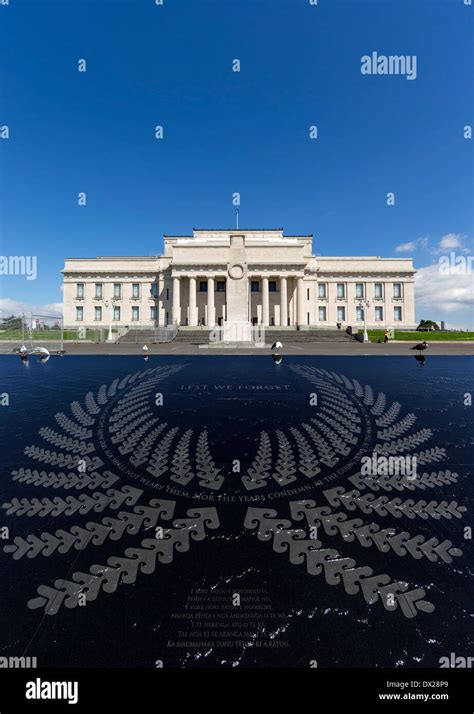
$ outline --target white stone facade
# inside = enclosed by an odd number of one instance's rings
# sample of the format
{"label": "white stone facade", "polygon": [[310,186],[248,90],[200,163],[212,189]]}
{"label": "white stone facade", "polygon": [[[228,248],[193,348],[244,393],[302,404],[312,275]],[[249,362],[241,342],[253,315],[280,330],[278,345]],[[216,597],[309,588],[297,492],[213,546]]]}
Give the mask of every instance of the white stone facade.
{"label": "white stone facade", "polygon": [[193,327],[243,322],[288,328],[324,328],[351,325],[355,328],[362,326],[364,305],[368,300],[367,325],[372,328],[388,326],[414,328],[414,271],[412,259],[368,257],[322,257],[312,255],[312,236],[285,236],[282,229],[268,230],[194,230],[192,236],[164,236],[164,255],[155,257],[100,257],[92,259],[66,259],[64,270],[64,327],[108,327],[111,314],[113,327],[148,328],[170,324]]}

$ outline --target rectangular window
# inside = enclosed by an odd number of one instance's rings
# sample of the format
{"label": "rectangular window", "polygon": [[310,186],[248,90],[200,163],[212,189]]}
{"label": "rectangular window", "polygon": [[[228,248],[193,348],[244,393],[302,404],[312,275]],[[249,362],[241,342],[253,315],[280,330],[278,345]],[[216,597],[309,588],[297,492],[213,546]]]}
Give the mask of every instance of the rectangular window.
{"label": "rectangular window", "polygon": [[357,306],[356,309],[356,320],[359,321],[363,321],[364,319],[364,308],[360,306]]}
{"label": "rectangular window", "polygon": [[132,285],[132,298],[139,298],[140,296],[140,285],[139,283],[135,283],[133,284]]}
{"label": "rectangular window", "polygon": [[94,317],[95,321],[101,321],[102,319],[102,307],[98,306],[97,305],[94,309]]}
{"label": "rectangular window", "polygon": [[383,298],[383,284],[381,283],[375,283],[374,286],[374,297],[377,298]]}
{"label": "rectangular window", "polygon": [[356,283],[356,297],[359,298],[364,298],[364,284],[362,283]]}
{"label": "rectangular window", "polygon": [[338,283],[337,286],[337,298],[345,298],[345,284],[343,283]]}
{"label": "rectangular window", "polygon": [[157,283],[153,283],[152,282],[150,291],[152,299],[153,298],[157,298],[158,296],[158,285]]}
{"label": "rectangular window", "polygon": [[115,283],[113,287],[113,295],[114,299],[121,299],[122,293],[122,285],[117,283]]}
{"label": "rectangular window", "polygon": [[393,286],[393,297],[396,298],[401,298],[402,296],[402,288],[401,283],[394,283]]}
{"label": "rectangular window", "polygon": [[83,321],[83,307],[81,306],[77,306],[76,309],[76,321]]}
{"label": "rectangular window", "polygon": [[319,321],[326,321],[326,306],[319,306],[318,309],[318,317]]}
{"label": "rectangular window", "polygon": [[133,306],[132,309],[132,321],[139,321],[139,307],[137,306]]}
{"label": "rectangular window", "polygon": [[169,301],[169,288],[166,288],[166,300]]}
{"label": "rectangular window", "polygon": [[276,281],[270,280],[268,284],[269,290],[269,292],[276,292],[277,290],[277,285]]}
{"label": "rectangular window", "polygon": [[381,306],[375,306],[375,321],[383,321],[383,307]]}
{"label": "rectangular window", "polygon": [[101,299],[103,295],[103,285],[100,283],[96,283],[95,286],[95,298],[97,298]]}
{"label": "rectangular window", "polygon": [[208,290],[208,285],[207,280],[205,281],[199,281],[199,292],[204,293],[206,293]]}
{"label": "rectangular window", "polygon": [[307,300],[311,299],[310,298],[310,291],[308,287],[307,292]]}
{"label": "rectangular window", "polygon": [[327,288],[325,283],[320,283],[318,286],[318,292],[319,298],[326,298],[326,292]]}
{"label": "rectangular window", "polygon": [[400,306],[395,306],[394,309],[394,320],[397,321],[401,321],[402,319],[402,307]]}
{"label": "rectangular window", "polygon": [[337,318],[338,322],[342,322],[345,321],[345,306],[338,306],[337,309]]}
{"label": "rectangular window", "polygon": [[114,306],[113,311],[113,320],[116,321],[120,321],[121,317],[121,310],[120,306]]}
{"label": "rectangular window", "polygon": [[251,281],[251,292],[259,292],[260,290],[259,281]]}
{"label": "rectangular window", "polygon": [[225,292],[225,288],[226,284],[225,281],[217,281],[216,284],[216,291],[219,292]]}
{"label": "rectangular window", "polygon": [[157,319],[157,310],[156,306],[151,306],[150,309],[150,319],[154,321]]}
{"label": "rectangular window", "polygon": [[78,283],[76,286],[76,298],[84,298],[84,283]]}

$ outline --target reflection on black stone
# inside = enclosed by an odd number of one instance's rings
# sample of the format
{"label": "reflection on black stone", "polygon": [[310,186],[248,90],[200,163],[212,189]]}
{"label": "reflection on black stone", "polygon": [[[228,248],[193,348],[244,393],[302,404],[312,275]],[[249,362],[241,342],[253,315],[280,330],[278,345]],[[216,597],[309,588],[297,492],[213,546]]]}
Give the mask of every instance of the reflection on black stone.
{"label": "reflection on black stone", "polygon": [[276,365],[277,364],[281,364],[282,360],[282,356],[280,354],[276,353],[274,353],[273,355],[272,353],[272,358]]}

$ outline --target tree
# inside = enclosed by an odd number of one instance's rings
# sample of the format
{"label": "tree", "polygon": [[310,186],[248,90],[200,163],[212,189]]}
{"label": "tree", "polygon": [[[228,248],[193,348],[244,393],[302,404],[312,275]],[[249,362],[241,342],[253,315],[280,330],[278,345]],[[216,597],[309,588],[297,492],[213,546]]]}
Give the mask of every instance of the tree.
{"label": "tree", "polygon": [[1,319],[0,328],[4,330],[8,329],[12,330],[13,329],[21,329],[23,321],[23,317],[17,316],[12,315]]}
{"label": "tree", "polygon": [[437,331],[440,329],[438,324],[435,322],[431,320],[420,320],[420,322],[417,328],[417,331]]}

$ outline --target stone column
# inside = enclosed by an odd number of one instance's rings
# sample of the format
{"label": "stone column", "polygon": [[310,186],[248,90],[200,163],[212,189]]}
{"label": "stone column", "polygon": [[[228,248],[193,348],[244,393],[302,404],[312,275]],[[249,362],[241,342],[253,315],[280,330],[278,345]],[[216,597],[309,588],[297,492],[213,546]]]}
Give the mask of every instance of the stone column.
{"label": "stone column", "polygon": [[196,277],[190,277],[189,280],[189,326],[197,326],[197,314],[196,291]]}
{"label": "stone column", "polygon": [[214,277],[209,277],[207,284],[207,322],[209,327],[213,328],[216,322],[215,313]]}
{"label": "stone column", "polygon": [[281,277],[280,282],[280,325],[286,327],[288,322],[288,308],[287,285],[287,277]]}
{"label": "stone column", "polygon": [[180,277],[173,277],[173,282],[172,305],[172,318],[173,324],[180,325],[181,306],[180,305]]}
{"label": "stone column", "polygon": [[163,292],[163,275],[160,271],[158,274],[158,281],[157,293],[158,299],[156,300],[157,324],[158,326],[162,326],[165,322],[164,311],[164,304],[162,292]]}
{"label": "stone column", "polygon": [[264,326],[269,326],[269,282],[268,277],[262,277],[262,321]]}
{"label": "stone column", "polygon": [[305,324],[304,313],[304,281],[303,277],[298,277],[297,280],[297,325],[301,326]]}

